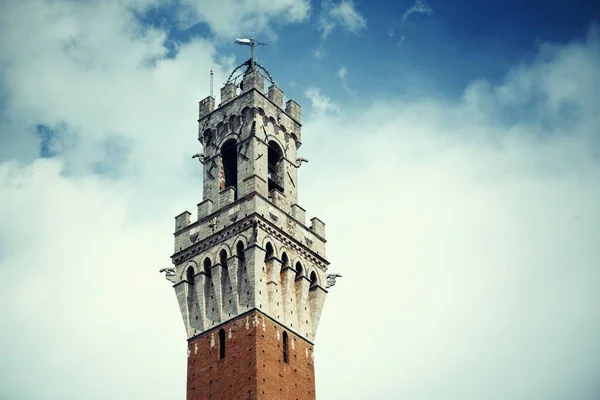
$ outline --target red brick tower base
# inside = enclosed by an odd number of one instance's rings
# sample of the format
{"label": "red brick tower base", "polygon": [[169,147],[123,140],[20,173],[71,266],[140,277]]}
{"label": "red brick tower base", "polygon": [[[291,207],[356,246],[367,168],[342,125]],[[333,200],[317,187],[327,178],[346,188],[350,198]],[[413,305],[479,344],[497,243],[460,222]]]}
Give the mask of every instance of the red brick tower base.
{"label": "red brick tower base", "polygon": [[257,310],[252,310],[232,320],[190,339],[188,343],[188,365],[187,400],[312,400],[316,399],[313,357],[313,345]]}

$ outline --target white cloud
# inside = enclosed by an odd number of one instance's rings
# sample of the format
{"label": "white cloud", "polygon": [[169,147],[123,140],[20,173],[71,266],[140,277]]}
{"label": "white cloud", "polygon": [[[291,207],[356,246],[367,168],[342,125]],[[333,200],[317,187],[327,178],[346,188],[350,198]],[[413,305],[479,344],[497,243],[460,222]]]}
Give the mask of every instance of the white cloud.
{"label": "white cloud", "polygon": [[305,21],[308,17],[310,12],[310,0],[249,0],[245,1],[233,0],[225,0],[219,1],[217,6],[194,0],[183,0],[182,3],[188,6],[190,13],[187,17],[188,25],[200,21],[208,22],[213,32],[222,37],[245,36],[252,30],[255,35],[265,31],[271,35],[274,35],[270,27],[273,22],[282,23],[296,23]]}
{"label": "white cloud", "polygon": [[346,67],[340,67],[337,72],[337,76],[344,82],[345,82],[347,74],[347,72],[348,72]]}
{"label": "white cloud", "polygon": [[366,28],[366,19],[356,10],[352,1],[350,0],[343,0],[336,4],[328,3],[324,6],[320,20],[320,29],[325,40],[334,29],[339,26],[351,32],[356,33]]}
{"label": "white cloud", "polygon": [[427,98],[415,102],[383,97],[361,112],[350,112],[307,123],[303,128],[319,140],[305,140],[304,152],[311,155],[311,166],[320,166],[305,172],[303,188],[314,194],[305,205],[308,210],[317,208],[327,223],[331,270],[344,275],[330,292],[317,339],[318,392],[325,398],[498,399],[595,398],[600,357],[591,354],[600,333],[600,318],[594,309],[600,281],[598,238],[600,234],[600,136],[600,117],[594,108],[600,98],[595,88],[600,76],[600,41],[594,36],[586,42],[555,48],[535,63],[515,69],[501,85],[473,83],[459,102]]}
{"label": "white cloud", "polygon": [[410,15],[414,13],[422,13],[428,15],[433,14],[433,8],[424,0],[416,0],[414,4],[403,13],[401,21],[402,25],[404,25]]}
{"label": "white cloud", "polygon": [[344,66],[343,66],[338,69],[337,73],[337,77],[340,79],[342,87],[347,93],[355,97],[356,97],[356,93],[352,90],[350,88],[347,81],[348,69]]}
{"label": "white cloud", "polygon": [[312,87],[306,90],[305,95],[310,101],[313,108],[319,115],[323,114],[328,111],[338,111],[339,109],[337,105],[327,96],[322,94],[320,89]]}
{"label": "white cloud", "polygon": [[326,54],[326,53],[322,45],[317,48],[313,50],[313,57],[314,57],[319,60],[324,58]]}
{"label": "white cloud", "polygon": [[[403,34],[405,24],[411,14],[418,13],[429,15],[433,13],[433,8],[424,0],[416,0],[415,3],[404,12],[401,18],[401,33],[399,41],[397,43],[398,46],[402,45],[406,38],[405,34]],[[393,38],[397,34],[393,25],[389,32],[388,37]]]}
{"label": "white cloud", "polygon": [[[375,100],[349,112],[321,114],[305,120],[302,153],[312,161],[300,171],[302,206],[326,222],[331,270],[344,274],[329,294],[317,338],[316,356],[317,390],[322,398],[499,399],[595,398],[600,359],[595,352],[600,331],[596,294],[600,291],[599,250],[596,242],[600,234],[599,95],[600,41],[594,33],[586,40],[563,46],[545,46],[536,62],[513,69],[501,85],[473,81],[459,101],[431,98],[409,101],[394,96]],[[0,17],[0,62],[5,66],[1,82],[8,95],[0,124],[0,313],[3,321],[0,393],[10,398],[45,399],[161,399],[185,397],[186,337],[173,290],[157,270],[167,265],[172,247],[172,217],[200,201],[200,166],[189,158],[195,147],[197,101],[208,93],[208,83],[198,78],[198,71],[215,68],[217,83],[230,66],[216,63],[213,44],[202,39],[183,47],[175,60],[161,60],[163,32],[132,33],[126,11],[117,4],[38,3],[12,7]],[[39,121],[53,127],[64,122],[68,139],[56,160],[34,160],[38,140],[26,130]],[[121,175],[109,178],[89,172],[95,162],[112,161],[110,151],[101,149],[116,137],[124,138],[128,155]],[[310,98],[328,112],[338,108],[314,87]],[[154,69],[143,66],[147,58],[159,58]],[[8,143],[17,153],[5,152]]]}

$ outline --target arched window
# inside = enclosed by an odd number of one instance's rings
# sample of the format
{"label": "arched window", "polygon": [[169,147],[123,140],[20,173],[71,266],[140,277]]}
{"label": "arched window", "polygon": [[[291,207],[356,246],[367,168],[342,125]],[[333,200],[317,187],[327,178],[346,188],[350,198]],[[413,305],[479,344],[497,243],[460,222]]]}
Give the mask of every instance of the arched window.
{"label": "arched window", "polygon": [[245,256],[244,245],[242,241],[238,241],[237,245],[236,246],[236,254],[238,258],[240,261],[244,261],[245,260]]}
{"label": "arched window", "polygon": [[219,355],[220,359],[226,358],[225,357],[225,331],[224,329],[220,329],[218,334],[219,338]]}
{"label": "arched window", "polygon": [[223,190],[229,187],[233,187],[235,190],[235,194],[234,196],[237,200],[237,147],[234,139],[229,140],[222,146],[221,151],[223,170],[225,180]]}
{"label": "arched window", "polygon": [[194,284],[194,277],[195,273],[193,267],[190,266],[187,270],[186,274],[187,282],[192,285]]}
{"label": "arched window", "polygon": [[310,275],[310,287],[315,287],[317,284],[317,276],[315,272],[313,270]]}
{"label": "arched window", "polygon": [[208,278],[209,277],[211,276],[211,262],[209,258],[206,258],[204,261],[203,270],[204,268],[204,272]]}
{"label": "arched window", "polygon": [[226,261],[227,257],[227,253],[225,249],[223,249],[219,254],[220,262],[222,267],[225,269],[227,268],[227,263]]}
{"label": "arched window", "polygon": [[282,269],[283,269],[289,266],[289,260],[287,254],[284,252],[283,252],[281,260],[282,260]]}
{"label": "arched window", "polygon": [[284,192],[283,185],[284,187],[284,162],[283,153],[279,145],[274,141],[270,141],[268,145],[268,191],[277,190],[282,193]]}
{"label": "arched window", "polygon": [[296,271],[296,279],[297,279],[303,276],[303,270],[302,266],[300,262],[297,262],[295,267]]}
{"label": "arched window", "polygon": [[265,247],[265,261],[267,261],[271,259],[274,255],[274,250],[272,244],[269,242],[268,242]]}
{"label": "arched window", "polygon": [[288,343],[288,336],[287,332],[284,331],[283,334],[283,360],[285,363],[289,363]]}

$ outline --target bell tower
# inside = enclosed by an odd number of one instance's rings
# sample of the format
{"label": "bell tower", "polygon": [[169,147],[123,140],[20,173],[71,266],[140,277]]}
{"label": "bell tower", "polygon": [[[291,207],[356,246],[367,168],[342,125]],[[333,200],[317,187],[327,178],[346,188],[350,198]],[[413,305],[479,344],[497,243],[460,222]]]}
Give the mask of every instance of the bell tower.
{"label": "bell tower", "polygon": [[[221,102],[217,107],[211,95],[199,103],[198,137],[204,152],[194,155],[204,167],[203,198],[197,207],[197,218],[193,222],[189,211],[175,217],[175,245],[171,268],[165,268],[166,276],[173,284],[188,340],[187,400],[251,399],[304,400],[316,399],[313,357],[313,346],[326,295],[327,269],[328,263],[325,257],[325,223],[313,217],[307,225],[305,211],[298,203],[298,170],[306,160],[297,155],[301,144],[301,107],[292,99],[283,104],[283,95],[266,69],[256,62],[253,50],[251,58],[234,70],[221,91]],[[237,39],[237,43],[254,47],[257,43],[250,39]],[[234,74],[244,66],[246,70],[234,79]],[[265,94],[265,78],[272,84]]]}

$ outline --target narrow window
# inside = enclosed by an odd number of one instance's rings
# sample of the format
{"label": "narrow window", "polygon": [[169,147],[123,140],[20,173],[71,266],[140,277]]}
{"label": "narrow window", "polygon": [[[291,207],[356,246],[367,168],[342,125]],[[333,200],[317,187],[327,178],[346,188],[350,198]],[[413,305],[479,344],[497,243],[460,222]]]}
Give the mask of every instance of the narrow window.
{"label": "narrow window", "polygon": [[267,243],[265,247],[265,261],[267,261],[271,259],[274,255],[274,250],[272,245],[270,244],[272,243]]}
{"label": "narrow window", "polygon": [[209,258],[206,258],[204,261],[204,272],[208,278],[211,274],[211,262]]}
{"label": "narrow window", "polygon": [[221,249],[220,256],[219,254],[221,266],[225,269],[227,269],[227,260],[226,262],[227,256],[227,252],[223,249],[222,251]]}
{"label": "narrow window", "polygon": [[222,147],[221,152],[224,176],[225,181],[223,189],[230,187],[234,188],[236,192],[235,197],[237,200],[237,148],[235,140],[232,139],[226,142]]}
{"label": "narrow window", "polygon": [[271,140],[268,145],[268,191],[276,190],[282,193],[284,192],[283,186],[284,176],[284,162],[283,153],[281,149],[277,143]]}
{"label": "narrow window", "polygon": [[315,287],[317,284],[317,276],[315,272],[313,270],[310,275],[310,287]]}
{"label": "narrow window", "polygon": [[245,259],[244,244],[240,241],[239,241],[236,246],[236,254],[237,256],[240,261],[244,261]]}
{"label": "narrow window", "polygon": [[220,359],[226,358],[225,357],[225,333],[224,329],[220,329],[219,332],[219,351]]}
{"label": "narrow window", "polygon": [[189,267],[187,270],[187,275],[186,273],[187,281],[188,283],[192,285],[194,284],[194,275],[195,275],[193,267]]}
{"label": "narrow window", "polygon": [[283,269],[289,266],[289,260],[287,254],[284,252],[283,251],[282,258],[282,269]]}
{"label": "narrow window", "polygon": [[[189,316],[191,320],[195,315],[196,310],[195,308],[196,300],[196,296],[195,289],[189,288],[187,295],[187,304]],[[186,278],[189,285],[194,285],[194,277],[195,273],[194,268],[190,266],[186,272]]]}
{"label": "narrow window", "polygon": [[289,363],[288,348],[288,337],[287,332],[284,331],[283,334],[283,359],[285,363]]}
{"label": "narrow window", "polygon": [[300,262],[297,262],[295,267],[296,271],[296,279],[297,279],[303,276],[303,270],[302,266]]}

